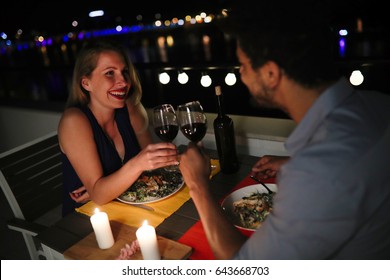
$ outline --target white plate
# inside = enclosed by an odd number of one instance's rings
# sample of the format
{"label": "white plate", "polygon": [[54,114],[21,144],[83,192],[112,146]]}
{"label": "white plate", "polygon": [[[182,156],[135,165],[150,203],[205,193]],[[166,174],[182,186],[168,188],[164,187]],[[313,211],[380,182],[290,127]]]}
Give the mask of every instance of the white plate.
{"label": "white plate", "polygon": [[[268,193],[268,191],[260,184],[256,184],[254,185],[250,185],[239,189],[233,192],[226,197],[224,199],[221,204],[222,207],[228,216],[237,228],[245,229],[246,230],[251,231],[255,231],[255,229],[248,228],[243,226],[240,221],[239,217],[234,213],[234,209],[233,204],[234,202],[242,199],[243,197],[248,196],[255,192],[264,193]],[[277,188],[276,184],[270,184],[266,183],[266,184],[270,189],[272,191],[276,192]]]}
{"label": "white plate", "polygon": [[[145,204],[160,201],[169,197],[173,195],[177,192],[182,188],[184,184],[184,180],[181,174],[179,169],[174,170],[167,168],[161,168],[155,170],[145,171],[135,183],[125,192],[116,199],[122,202],[129,204]],[[160,175],[164,184],[158,184],[157,193],[147,197],[143,198],[136,193],[136,189],[139,190],[144,191],[148,189],[145,184],[142,184],[141,178],[145,175],[149,178]],[[151,185],[153,180],[144,180],[147,185]],[[133,195],[127,195],[130,191]]]}

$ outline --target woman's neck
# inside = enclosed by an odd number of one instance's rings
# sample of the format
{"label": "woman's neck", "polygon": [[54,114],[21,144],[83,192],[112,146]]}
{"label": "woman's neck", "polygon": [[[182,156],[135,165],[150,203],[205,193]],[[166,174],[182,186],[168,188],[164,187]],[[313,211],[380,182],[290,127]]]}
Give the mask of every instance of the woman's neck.
{"label": "woman's neck", "polygon": [[99,124],[103,129],[113,127],[113,126],[115,122],[115,111],[114,109],[110,109],[103,107],[99,107],[95,106],[92,104],[88,104],[88,106],[91,111]]}

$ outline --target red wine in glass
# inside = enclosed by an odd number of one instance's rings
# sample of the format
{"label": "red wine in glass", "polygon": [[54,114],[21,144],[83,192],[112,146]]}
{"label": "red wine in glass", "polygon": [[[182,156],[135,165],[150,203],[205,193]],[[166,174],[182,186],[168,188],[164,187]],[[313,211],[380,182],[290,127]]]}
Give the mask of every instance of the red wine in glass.
{"label": "red wine in glass", "polygon": [[207,119],[202,107],[199,101],[193,101],[178,106],[177,111],[178,120],[180,127],[181,131],[186,138],[195,143],[201,141],[204,137],[206,133],[207,129]]}
{"label": "red wine in glass", "polygon": [[157,106],[153,108],[153,123],[155,134],[163,141],[167,142],[171,142],[174,140],[178,133],[179,128],[175,111],[171,104],[163,104]]}
{"label": "red wine in glass", "polygon": [[182,126],[181,125],[181,130],[183,134],[184,134],[186,138],[193,142],[198,142],[202,140],[206,133],[207,129],[207,125],[204,123],[189,123],[191,124],[186,124]]}
{"label": "red wine in glass", "polygon": [[[170,104],[163,104],[157,106],[153,108],[153,125],[155,134],[164,142],[172,142],[177,135],[179,130],[178,125],[176,113],[172,105]],[[178,166],[173,165],[171,166],[165,167],[165,170],[169,171],[178,172]]]}
{"label": "red wine in glass", "polygon": [[174,140],[178,133],[178,125],[174,125],[170,124],[171,125],[164,125],[156,127],[154,127],[154,131],[157,136],[163,141],[167,142],[171,142]]}

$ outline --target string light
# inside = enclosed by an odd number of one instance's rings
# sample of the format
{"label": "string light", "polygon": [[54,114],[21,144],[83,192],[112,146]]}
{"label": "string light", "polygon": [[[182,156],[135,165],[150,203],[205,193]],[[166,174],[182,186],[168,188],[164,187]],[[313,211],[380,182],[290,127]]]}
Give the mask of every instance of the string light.
{"label": "string light", "polygon": [[[170,74],[167,73],[170,71],[177,71],[177,81],[182,85],[183,85],[187,84],[189,80],[189,76],[183,69],[183,68],[179,70],[175,70],[178,68],[172,67],[168,67],[163,69],[163,71],[159,73],[158,78],[159,78],[159,82],[164,85],[169,83],[171,79]],[[202,72],[200,82],[203,87],[210,87],[213,82],[211,75],[210,74],[206,72]],[[237,82],[237,78],[234,69],[229,72],[226,75],[224,80],[227,85],[232,86],[236,84]],[[218,69],[217,67],[208,67],[207,70],[211,70]],[[190,67],[183,67],[189,70],[196,70]]]}
{"label": "string light", "polygon": [[351,84],[355,86],[358,86],[362,84],[364,80],[364,77],[360,70],[354,70],[351,74],[349,79]]}
{"label": "string light", "polygon": [[163,72],[159,74],[159,80],[161,84],[168,84],[170,81],[170,77],[168,73],[167,72]]}
{"label": "string light", "polygon": [[204,73],[204,75],[203,73],[200,81],[200,82],[203,87],[208,87],[212,84],[212,80],[210,76],[209,75]]}
{"label": "string light", "polygon": [[236,84],[237,80],[236,76],[234,72],[231,72],[227,74],[225,78],[225,83],[230,86],[234,86],[232,85]]}
{"label": "string light", "polygon": [[181,84],[186,84],[188,82],[189,78],[187,74],[188,73],[186,73],[183,71],[179,71],[178,76],[178,82]]}

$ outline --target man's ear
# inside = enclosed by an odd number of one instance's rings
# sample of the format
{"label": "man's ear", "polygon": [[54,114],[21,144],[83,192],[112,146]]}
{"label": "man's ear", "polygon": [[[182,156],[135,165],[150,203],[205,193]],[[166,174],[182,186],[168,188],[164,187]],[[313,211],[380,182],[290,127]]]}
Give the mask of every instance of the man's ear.
{"label": "man's ear", "polygon": [[268,61],[264,66],[263,64],[262,70],[264,79],[267,83],[267,85],[271,88],[275,87],[280,81],[280,80],[282,76],[282,69],[280,68],[278,64],[272,61]]}

